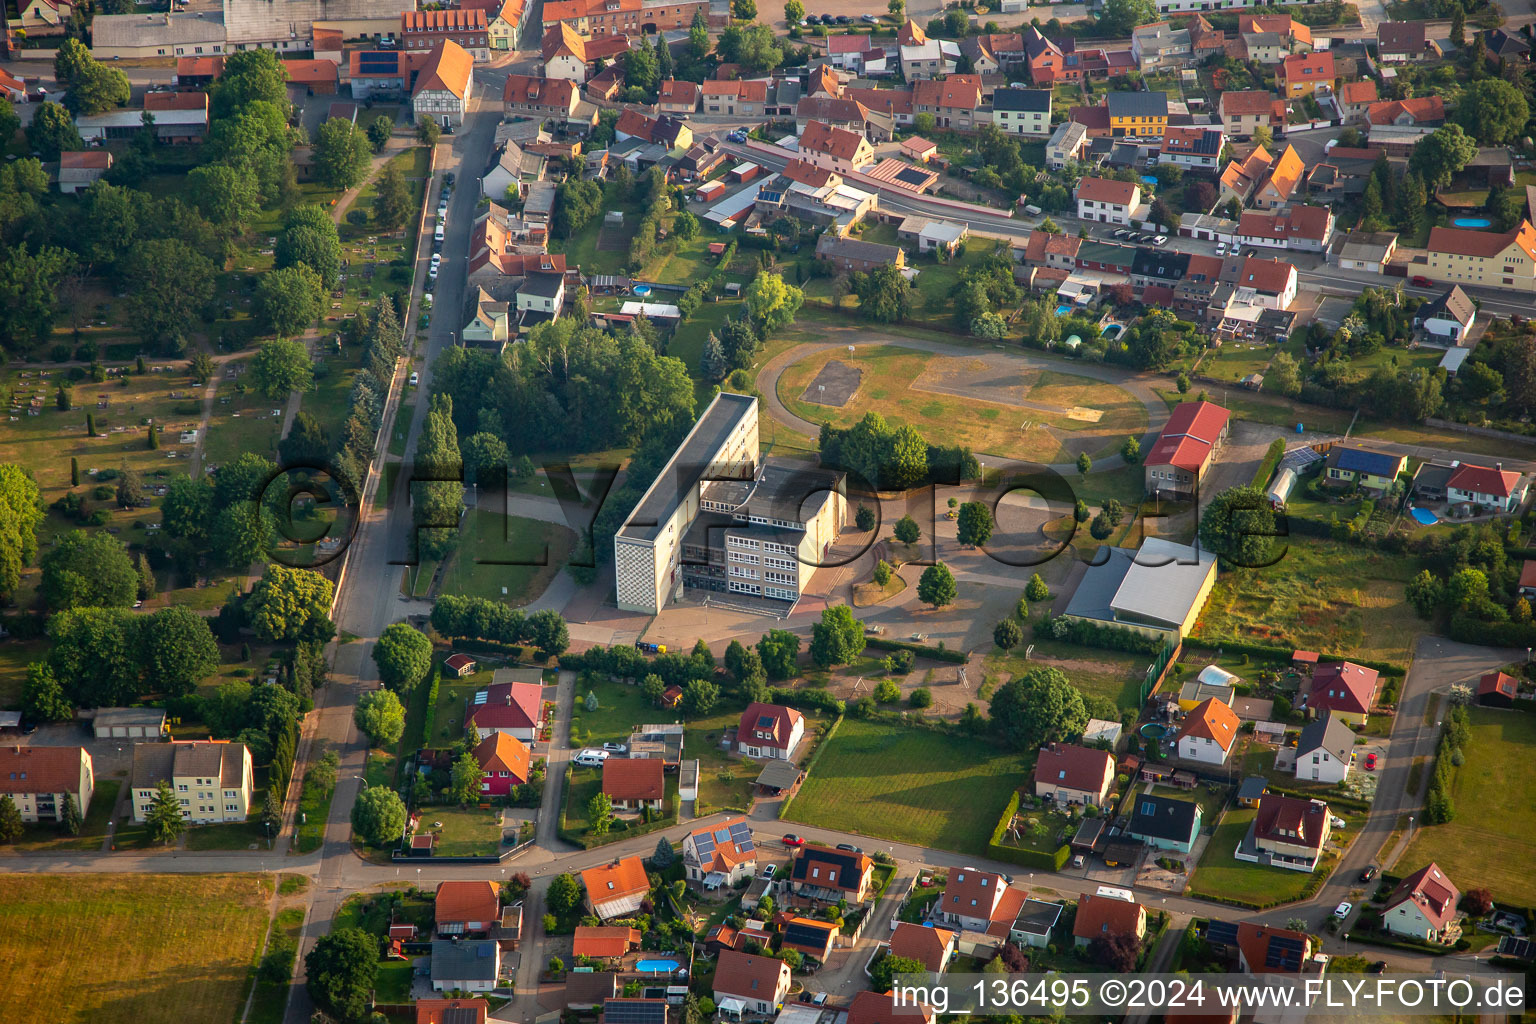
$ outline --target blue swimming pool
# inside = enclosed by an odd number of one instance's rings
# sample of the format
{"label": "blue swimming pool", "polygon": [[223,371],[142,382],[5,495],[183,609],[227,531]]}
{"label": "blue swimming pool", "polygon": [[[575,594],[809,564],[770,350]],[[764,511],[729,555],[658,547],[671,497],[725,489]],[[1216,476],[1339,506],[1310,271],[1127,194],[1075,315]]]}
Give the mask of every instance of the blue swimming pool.
{"label": "blue swimming pool", "polygon": [[1141,175],[1140,179],[1142,183],[1150,185],[1156,185],[1159,180],[1155,177],[1147,175]]}
{"label": "blue swimming pool", "polygon": [[1489,218],[1475,217],[1459,217],[1452,220],[1453,226],[1461,228],[1486,228],[1490,227],[1492,223]]}
{"label": "blue swimming pool", "polygon": [[1410,509],[1410,514],[1416,521],[1422,525],[1433,525],[1438,522],[1438,518],[1432,513],[1425,509],[1415,507]]}
{"label": "blue swimming pool", "polygon": [[1073,307],[1067,304],[1061,304],[1056,307],[1056,315],[1061,316],[1065,315],[1071,312]]}
{"label": "blue swimming pool", "polygon": [[633,289],[633,293],[639,297],[647,297],[651,292],[650,286],[641,284],[643,285],[636,285]]}
{"label": "blue swimming pool", "polygon": [[638,971],[648,973],[670,973],[678,969],[680,965],[677,960],[669,959],[644,959],[637,962],[634,968]]}
{"label": "blue swimming pool", "polygon": [[1119,336],[1124,330],[1124,325],[1116,322],[1111,322],[1102,326],[1101,331],[1102,336],[1107,339],[1113,339]]}

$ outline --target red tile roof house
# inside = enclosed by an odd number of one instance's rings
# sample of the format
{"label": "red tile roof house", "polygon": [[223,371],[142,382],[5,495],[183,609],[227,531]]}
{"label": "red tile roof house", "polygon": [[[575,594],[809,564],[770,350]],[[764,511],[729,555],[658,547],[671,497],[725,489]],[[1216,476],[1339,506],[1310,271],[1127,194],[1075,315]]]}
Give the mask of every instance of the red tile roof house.
{"label": "red tile roof house", "polygon": [[1117,180],[1092,177],[1085,177],[1079,182],[1076,192],[1079,219],[1098,222],[1128,225],[1135,219],[1142,204],[1140,186]]}
{"label": "red tile roof house", "polygon": [[468,655],[460,653],[456,653],[444,660],[443,665],[445,672],[456,678],[463,678],[475,672],[477,668],[477,661]]}
{"label": "red tile roof house", "polygon": [[806,845],[797,849],[789,870],[788,882],[795,894],[804,898],[834,903],[844,899],[850,904],[862,902],[868,892],[872,878],[873,862],[868,855],[851,851],[838,850],[818,845]]}
{"label": "red tile roof house", "polygon": [[485,934],[498,923],[500,914],[499,888],[496,883],[489,881],[444,881],[437,887],[434,904],[434,914],[437,934],[444,937]]}
{"label": "red tile roof house", "polygon": [[866,990],[858,993],[854,998],[848,1011],[846,1024],[931,1024],[934,1019],[933,1009],[923,1004],[896,1006],[892,993],[878,993]]}
{"label": "red tile roof house", "polygon": [[1304,205],[1296,205],[1283,212],[1244,211],[1239,222],[1237,243],[1244,246],[1251,245],[1298,251],[1320,252],[1326,249],[1334,230],[1334,215],[1328,207]]}
{"label": "red tile roof house", "polygon": [[1026,898],[1022,890],[1012,889],[1003,875],[967,867],[951,870],[941,897],[933,909],[933,916],[967,931],[987,932],[1006,936]]}
{"label": "red tile roof house", "polygon": [[1468,503],[1489,508],[1502,513],[1516,512],[1524,501],[1529,485],[1520,473],[1502,470],[1502,464],[1490,468],[1463,462],[1447,481],[1447,499],[1453,503]]}
{"label": "red tile roof house", "polygon": [[798,916],[788,916],[781,921],[781,948],[793,949],[805,956],[824,963],[830,958],[840,926],[833,922]]}
{"label": "red tile roof house", "polygon": [[1146,910],[1139,904],[1109,897],[1083,894],[1078,903],[1073,929],[1076,947],[1086,947],[1095,938],[1111,934],[1128,934],[1139,940],[1145,936],[1147,919]]}
{"label": "red tile roof house", "polygon": [[484,739],[494,732],[505,732],[527,744],[533,742],[543,723],[543,688],[541,684],[522,682],[494,683],[476,692],[471,701],[465,720],[466,730],[473,729],[476,740]]}
{"label": "red tile roof house", "polygon": [[695,830],[682,839],[682,857],[687,879],[702,885],[733,885],[744,879],[750,879],[756,872],[757,857],[750,830],[744,817],[738,816],[708,827]]}
{"label": "red tile roof house", "polygon": [[485,1024],[488,1018],[489,1004],[485,999],[432,999],[420,1000],[415,1003],[415,1024]]}
{"label": "red tile roof house", "polygon": [[924,965],[927,970],[936,974],[945,973],[956,948],[955,933],[948,929],[928,926],[911,922],[900,922],[891,934],[889,942],[890,955],[916,960]]}
{"label": "red tile roof house", "polygon": [[602,777],[602,792],[609,796],[615,810],[638,811],[644,809],[661,811],[665,800],[664,762],[659,758],[624,758],[610,757],[603,762]]}
{"label": "red tile roof house", "polygon": [[1323,715],[1331,712],[1353,725],[1364,725],[1371,707],[1380,674],[1375,670],[1346,661],[1319,665],[1313,672],[1309,689],[1302,697],[1302,708],[1311,715]]}
{"label": "red tile roof house", "polygon": [[1212,402],[1181,403],[1173,410],[1161,433],[1144,460],[1145,491],[1173,497],[1192,497],[1230,432],[1230,415],[1226,409]]}
{"label": "red tile roof house", "polygon": [[1314,870],[1320,861],[1331,831],[1330,813],[1326,802],[1266,793],[1260,800],[1255,818],[1234,856],[1238,860],[1307,872]]}
{"label": "red tile roof house", "polygon": [[1303,933],[1250,922],[1240,922],[1237,926],[1237,941],[1240,968],[1249,973],[1301,973],[1312,960],[1313,940]]}
{"label": "red tile roof house", "polygon": [[790,967],[781,960],[763,956],[756,956],[734,950],[721,951],[713,979],[713,995],[715,1003],[722,1011],[770,1016],[776,1013],[788,993],[791,981]]}
{"label": "red tile roof house", "polygon": [[1109,794],[1114,778],[1114,760],[1109,752],[1075,745],[1054,743],[1039,750],[1035,771],[1035,796],[1051,799],[1063,805],[1078,804],[1100,806]]}
{"label": "red tile roof house", "polygon": [[88,812],[94,785],[92,756],[82,747],[12,746],[0,747],[0,794],[11,796],[23,821],[62,820],[67,797],[74,797],[82,817]]}
{"label": "red tile roof house", "polygon": [[1389,896],[1382,910],[1381,924],[1383,929],[1394,934],[1429,942],[1453,942],[1460,931],[1451,927],[1456,920],[1460,892],[1435,863],[1431,863],[1404,878]]}
{"label": "red tile roof house", "polygon": [[581,876],[586,895],[587,908],[602,920],[628,916],[636,912],[649,892],[649,883],[643,863],[638,856],[630,856],[605,865],[583,871]]}
{"label": "red tile roof house", "polygon": [[642,938],[638,929],[613,926],[578,926],[575,931],[573,950],[575,956],[603,960],[616,960],[621,958],[633,948],[637,948]]}
{"label": "red tile roof house", "polygon": [[743,755],[749,757],[793,760],[805,733],[805,718],[800,712],[783,706],[753,702],[743,712],[739,721],[737,737],[737,749]]}
{"label": "red tile roof house", "polygon": [[504,732],[495,732],[473,748],[473,755],[484,773],[480,788],[482,796],[507,796],[513,787],[527,782],[531,771],[529,750],[523,742]]}

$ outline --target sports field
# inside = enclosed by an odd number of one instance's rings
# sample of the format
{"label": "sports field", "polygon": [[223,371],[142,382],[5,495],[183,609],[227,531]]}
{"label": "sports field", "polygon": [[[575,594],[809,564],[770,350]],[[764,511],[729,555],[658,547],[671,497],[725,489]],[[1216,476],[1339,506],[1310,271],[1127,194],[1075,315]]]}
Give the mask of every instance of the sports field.
{"label": "sports field", "polygon": [[0,875],[0,988],[9,1007],[31,1007],[36,1019],[57,1022],[131,1021],[135,1024],[181,1024],[191,1021],[225,1024],[238,1018],[266,928],[273,884],[269,875]]}
{"label": "sports field", "polygon": [[937,732],[846,718],[833,738],[828,741],[797,796],[791,802],[787,819],[813,826],[850,831],[909,844],[974,853],[982,853],[1011,793],[1025,778],[1019,758],[990,745]]}

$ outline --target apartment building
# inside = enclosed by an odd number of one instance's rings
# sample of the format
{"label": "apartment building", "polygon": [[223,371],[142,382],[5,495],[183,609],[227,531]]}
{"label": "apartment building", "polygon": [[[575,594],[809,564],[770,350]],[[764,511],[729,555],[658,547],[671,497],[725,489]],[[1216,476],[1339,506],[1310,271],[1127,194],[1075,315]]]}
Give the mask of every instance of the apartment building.
{"label": "apartment building", "polygon": [[89,753],[83,747],[13,746],[0,747],[0,794],[11,797],[23,822],[63,820],[67,799],[74,799],[82,819],[88,810],[94,786],[93,762]]}
{"label": "apartment building", "polygon": [[401,48],[410,52],[429,52],[440,42],[451,40],[469,53],[475,61],[487,61],[490,55],[489,33],[486,11],[477,9],[410,10],[401,15],[400,32]]}
{"label": "apartment building", "polygon": [[1426,247],[1426,263],[1414,263],[1410,272],[1441,284],[1469,285],[1529,292],[1536,291],[1536,230],[1529,221],[1522,221],[1518,227],[1508,232],[1498,233],[1467,229],[1434,227]]}
{"label": "apartment building", "polygon": [[251,809],[253,792],[253,765],[249,750],[242,743],[226,741],[174,741],[167,743],[138,743],[134,745],[131,778],[133,821],[144,823],[161,781],[167,782],[179,801],[185,818],[191,824],[245,821]]}

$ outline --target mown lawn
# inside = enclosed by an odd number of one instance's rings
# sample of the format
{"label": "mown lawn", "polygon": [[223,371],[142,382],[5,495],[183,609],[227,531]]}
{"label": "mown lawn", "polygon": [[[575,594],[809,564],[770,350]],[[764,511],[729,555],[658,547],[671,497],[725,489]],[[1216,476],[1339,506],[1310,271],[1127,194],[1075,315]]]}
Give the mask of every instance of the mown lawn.
{"label": "mown lawn", "polygon": [[557,524],[504,515],[489,509],[471,507],[461,529],[460,544],[442,574],[438,593],[457,594],[503,602],[517,608],[538,598],[568,560],[576,539],[574,532]]}
{"label": "mown lawn", "polygon": [[[289,982],[271,983],[258,980],[249,1012],[245,1019],[246,1024],[281,1024],[284,1017],[290,986]],[[280,911],[272,923],[267,947],[268,953],[280,945],[289,944],[293,950],[297,949],[304,917],[304,910],[300,907],[290,907]]]}
{"label": "mown lawn", "polygon": [[1311,877],[1309,873],[1239,861],[1232,855],[1245,836],[1256,814],[1255,809],[1235,808],[1224,816],[1207,846],[1191,879],[1188,894],[1194,896],[1211,896],[1248,901],[1255,905],[1263,905],[1300,898]]}
{"label": "mown lawn", "polygon": [[61,1024],[132,1021],[136,1024],[182,1024],[187,1021],[229,1021],[238,1019],[267,923],[272,886],[270,875],[53,875],[7,874],[0,877],[0,985],[19,1019],[32,1019],[19,1007],[35,1007],[40,1018]]}
{"label": "mown lawn", "polygon": [[1080,692],[1087,696],[1099,696],[1112,700],[1120,710],[1139,707],[1139,688],[1144,679],[1149,658],[1143,655],[1081,647],[1057,641],[1029,640],[1035,647],[1028,660],[1024,658],[1022,648],[1005,654],[994,648],[984,661],[988,676],[1018,677],[1036,668],[1054,668],[1062,672]]}
{"label": "mown lawn", "polygon": [[1472,739],[1463,750],[1465,762],[1457,771],[1451,795],[1457,817],[1447,824],[1420,828],[1394,870],[1404,876],[1434,860],[1460,887],[1487,886],[1496,902],[1503,901],[1529,906],[1536,902],[1536,881],[1530,866],[1536,863],[1536,836],[1531,827],[1532,808],[1536,806],[1536,774],[1530,769],[1530,751],[1536,748],[1536,714],[1471,708]]}
{"label": "mown lawn", "polygon": [[826,747],[789,809],[787,819],[813,826],[846,830],[914,845],[977,853],[983,852],[1011,791],[1025,780],[1019,757],[996,748],[936,732],[846,718]]}

